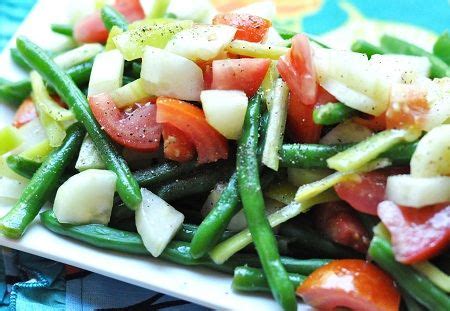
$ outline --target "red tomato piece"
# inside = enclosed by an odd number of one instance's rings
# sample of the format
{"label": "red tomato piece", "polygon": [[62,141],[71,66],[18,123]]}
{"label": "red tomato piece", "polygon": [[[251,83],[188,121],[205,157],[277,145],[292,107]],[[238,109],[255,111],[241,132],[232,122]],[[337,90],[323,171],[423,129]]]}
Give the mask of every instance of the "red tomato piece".
{"label": "red tomato piece", "polygon": [[313,120],[313,114],[314,106],[308,106],[303,104],[299,98],[294,92],[290,94],[288,109],[287,120],[287,125],[291,139],[295,142],[304,143],[317,143],[320,138],[322,126],[315,124]]}
{"label": "red tomato piece", "polygon": [[156,105],[148,103],[143,105],[136,105],[132,111],[123,111],[117,108],[111,97],[107,93],[89,97],[89,103],[92,111],[96,119],[105,131],[114,141],[123,146],[137,151],[148,152],[157,150],[159,146],[161,134],[161,127],[156,121]]}
{"label": "red tomato piece", "polygon": [[357,216],[355,211],[349,206],[342,202],[334,202],[321,205],[315,208],[314,212],[316,227],[330,239],[335,242],[352,248],[362,253],[366,253],[369,245],[370,239],[369,234]]}
{"label": "red tomato piece", "polygon": [[213,23],[215,25],[220,24],[232,26],[238,29],[234,38],[238,40],[243,40],[251,42],[261,42],[264,38],[268,30],[271,26],[271,22],[265,19],[258,16],[247,14],[227,13],[229,14],[220,14],[213,18]]}
{"label": "red tomato piece", "polygon": [[26,98],[21,104],[15,114],[13,122],[13,126],[19,128],[29,122],[37,118],[37,111],[33,101],[29,98]]}
{"label": "red tomato piece", "polygon": [[354,310],[377,311],[395,311],[399,310],[400,300],[400,295],[391,278],[384,272],[374,265],[363,260],[351,259],[345,259],[341,260],[335,260],[313,272],[297,289],[297,294],[301,296],[306,303],[320,310],[334,310],[338,308],[344,308]]}
{"label": "red tomato piece", "polygon": [[319,84],[317,94],[317,105],[321,105],[326,104],[332,102],[337,102],[337,99],[322,87]]}
{"label": "red tomato piece", "polygon": [[[90,43],[105,43],[108,37],[108,31],[105,27],[101,18],[100,13],[97,11],[85,17],[76,23],[74,30],[74,37],[77,42]],[[145,14],[139,0],[116,0],[113,6],[117,11],[124,15],[125,18],[130,22],[143,19]]]}
{"label": "red tomato piece", "polygon": [[392,168],[394,169],[372,171],[372,172],[361,174],[359,180],[353,180],[339,183],[334,188],[340,198],[350,204],[352,207],[361,212],[373,215],[377,215],[377,207],[380,202],[384,201],[386,185],[388,176],[407,173],[407,170],[403,168]]}
{"label": "red tomato piece", "polygon": [[253,96],[257,91],[265,77],[270,64],[270,59],[260,59],[243,58],[237,59],[214,60],[212,64],[212,76],[213,76],[211,88],[213,89],[226,90],[240,90],[245,92],[248,97]]}
{"label": "red tomato piece", "polygon": [[195,146],[188,136],[183,132],[177,128],[169,124],[163,124],[162,129],[162,134],[164,141],[164,154],[165,158],[178,162],[185,162],[189,161],[193,159],[195,155]]}
{"label": "red tomato piece", "polygon": [[384,113],[380,115],[375,117],[376,116],[369,116],[366,118],[361,117],[357,117],[353,118],[353,121],[358,124],[366,127],[376,132],[385,130],[386,128],[386,114]]}
{"label": "red tomato piece", "polygon": [[175,99],[164,97],[157,98],[157,116],[156,118],[158,123],[169,124],[181,131],[193,142],[197,151],[199,163],[207,163],[214,162],[220,159],[228,159],[228,144],[226,138],[223,136],[207,123],[203,111],[199,108],[191,104]]}
{"label": "red tomato piece", "polygon": [[396,260],[405,264],[413,264],[430,259],[450,245],[450,203],[439,204],[419,209],[415,208],[399,206],[393,202],[389,201],[384,201],[378,205],[378,215],[391,234],[391,239]]}
{"label": "red tomato piece", "polygon": [[210,89],[212,84],[213,76],[212,62],[210,61],[200,61],[196,63],[202,69],[204,82],[204,88],[206,89]]}

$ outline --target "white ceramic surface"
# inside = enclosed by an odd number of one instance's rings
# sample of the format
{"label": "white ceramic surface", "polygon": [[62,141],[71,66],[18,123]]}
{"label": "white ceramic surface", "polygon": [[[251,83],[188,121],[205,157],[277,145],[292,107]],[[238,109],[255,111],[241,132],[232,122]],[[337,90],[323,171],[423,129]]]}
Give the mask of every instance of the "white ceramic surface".
{"label": "white ceramic surface", "polygon": [[[242,310],[279,310],[278,306],[269,295],[245,295],[234,293],[230,287],[232,277],[204,269],[180,266],[148,257],[130,256],[114,252],[97,249],[70,239],[64,238],[54,234],[44,228],[37,221],[30,226],[22,240],[11,240],[0,236],[0,245],[23,251],[78,267],[129,283],[191,301],[212,308]],[[45,47],[58,46],[66,41],[64,37],[53,34],[50,29],[49,24],[57,22],[63,22],[70,17],[70,8],[80,2],[67,0],[40,0],[19,29],[16,35],[24,35]],[[7,46],[0,57],[0,76],[14,80],[24,77],[22,72],[16,68],[9,57],[9,50]],[[14,110],[0,102],[0,128],[11,121]],[[0,213],[5,214],[9,207],[2,207]],[[299,309],[307,310],[308,308],[299,304]],[[13,39],[9,47],[15,44]]]}

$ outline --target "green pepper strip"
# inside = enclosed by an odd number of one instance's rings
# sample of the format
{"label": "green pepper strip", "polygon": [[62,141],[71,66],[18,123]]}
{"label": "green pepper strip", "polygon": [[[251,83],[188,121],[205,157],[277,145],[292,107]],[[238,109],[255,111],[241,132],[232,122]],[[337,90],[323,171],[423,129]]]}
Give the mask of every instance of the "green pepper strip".
{"label": "green pepper strip", "polygon": [[136,180],[132,175],[124,159],[119,155],[106,135],[97,122],[90,109],[86,98],[67,73],[61,70],[45,53],[40,47],[23,37],[19,37],[16,43],[19,50],[30,65],[47,81],[53,86],[58,94],[71,109],[79,121],[82,122],[100,154],[103,161],[108,169],[114,172],[117,176],[117,191],[124,202],[130,209],[136,209],[142,200],[140,189]]}
{"label": "green pepper strip", "polygon": [[30,182],[24,190],[18,201],[8,213],[0,219],[0,229],[8,238],[19,238],[36,216],[51,194],[55,189],[65,169],[74,158],[79,150],[85,134],[85,131],[80,123],[76,123],[68,128],[66,137],[61,146],[50,154],[46,160],[34,175]]}

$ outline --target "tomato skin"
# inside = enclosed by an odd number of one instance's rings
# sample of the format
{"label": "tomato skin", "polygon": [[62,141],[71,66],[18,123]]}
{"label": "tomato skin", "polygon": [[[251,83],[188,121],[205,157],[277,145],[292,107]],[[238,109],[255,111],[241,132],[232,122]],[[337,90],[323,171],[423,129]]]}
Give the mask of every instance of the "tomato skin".
{"label": "tomato skin", "polygon": [[37,111],[33,101],[29,98],[26,98],[21,104],[17,110],[14,117],[13,122],[13,126],[19,128],[24,125],[28,123],[38,117]]}
{"label": "tomato skin", "polygon": [[269,59],[260,59],[242,58],[240,59],[236,59],[214,60],[212,64],[212,77],[213,75],[211,89],[226,90],[240,90],[245,92],[248,97],[255,95],[262,82],[263,81],[271,62]]}
{"label": "tomato skin", "polygon": [[350,247],[361,253],[366,253],[369,245],[370,239],[369,234],[357,216],[355,211],[349,206],[342,202],[333,202],[320,205],[314,209],[315,223],[317,228],[333,241],[340,244]]}
{"label": "tomato skin", "polygon": [[136,105],[135,109],[131,112],[123,111],[117,108],[112,99],[108,94],[103,93],[89,98],[89,103],[92,111],[96,119],[112,140],[123,146],[137,151],[150,152],[159,149],[161,133],[161,127],[156,121],[156,105],[149,103],[142,105]]}
{"label": "tomato skin", "polygon": [[271,22],[265,19],[258,16],[247,14],[227,13],[229,14],[220,14],[214,17],[213,22],[214,25],[220,24],[232,26],[238,29],[234,38],[234,39],[239,40],[243,40],[251,42],[261,42],[264,38],[268,30],[271,26]]}
{"label": "tomato skin", "polygon": [[353,180],[344,182],[337,184],[334,188],[339,197],[355,209],[361,212],[376,216],[377,212],[378,204],[385,200],[385,190],[388,176],[407,173],[407,169],[403,168],[392,168],[390,169],[374,171],[358,175],[361,177],[357,180]]}
{"label": "tomato skin", "polygon": [[228,144],[226,138],[223,136],[207,123],[203,111],[199,108],[191,104],[175,99],[160,96],[157,100],[157,114],[156,119],[158,123],[169,124],[181,131],[194,143],[198,156],[198,161],[200,164],[214,162],[219,160],[228,158]]}
{"label": "tomato skin", "polygon": [[289,135],[291,139],[295,142],[302,143],[317,143],[320,138],[322,126],[315,124],[313,120],[313,114],[314,106],[310,106],[304,105],[295,93],[291,93],[289,99],[288,111],[287,118],[287,126],[289,131]]}
{"label": "tomato skin", "polygon": [[202,70],[203,74],[204,84],[204,89],[210,89],[212,84],[213,76],[212,62],[210,61],[198,61],[197,64]]}
{"label": "tomato skin", "polygon": [[[99,10],[79,20],[74,27],[74,37],[77,42],[88,43],[105,43],[108,36],[108,30],[104,27]],[[144,19],[145,14],[140,4],[139,0],[116,0],[113,6],[117,11],[124,15],[128,22]]]}
{"label": "tomato skin", "polygon": [[313,272],[297,289],[297,294],[301,296],[306,303],[320,310],[334,310],[339,307],[354,310],[377,311],[394,311],[399,310],[400,302],[400,295],[394,284],[393,280],[384,272],[374,265],[363,260],[353,259],[345,259],[341,260],[335,260]]}
{"label": "tomato skin", "polygon": [[450,245],[450,203],[439,204],[418,209],[416,208],[399,206],[393,202],[389,201],[384,201],[378,205],[378,215],[391,234],[391,239],[396,260],[405,264],[413,264],[430,259]]}
{"label": "tomato skin", "polygon": [[185,162],[189,161],[193,159],[195,155],[195,146],[188,136],[183,132],[177,128],[169,124],[162,124],[162,134],[164,141],[164,155],[166,159],[172,160],[178,162]]}

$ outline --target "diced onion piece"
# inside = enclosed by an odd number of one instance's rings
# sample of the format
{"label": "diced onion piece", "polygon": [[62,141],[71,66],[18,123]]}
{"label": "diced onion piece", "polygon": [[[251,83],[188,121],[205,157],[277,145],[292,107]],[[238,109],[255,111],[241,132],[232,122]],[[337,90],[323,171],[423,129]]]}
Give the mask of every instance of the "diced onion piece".
{"label": "diced onion piece", "polygon": [[201,92],[201,100],[206,119],[209,124],[228,139],[236,140],[240,137],[248,104],[248,99],[245,93],[241,91],[227,90],[207,90]]}
{"label": "diced onion piece", "polygon": [[88,96],[98,95],[98,94],[107,92],[111,92],[121,87],[122,83],[124,67],[124,59],[119,50],[113,50],[104,52],[97,55],[94,62],[90,77],[88,91]]}
{"label": "diced onion piece", "polygon": [[274,60],[278,60],[282,56],[289,52],[289,48],[280,46],[262,44],[250,42],[242,40],[235,40],[230,43],[226,49],[229,53],[256,58],[269,58]]}
{"label": "diced onion piece", "polygon": [[431,65],[427,57],[423,57],[406,55],[384,55],[374,54],[369,61],[370,66],[382,75],[389,81],[392,83],[411,83],[415,81],[417,77],[428,77]]}
{"label": "diced onion piece", "polygon": [[18,147],[22,144],[23,141],[19,132],[15,127],[11,126],[8,126],[0,130],[0,155],[2,155]]}
{"label": "diced onion piece", "polygon": [[192,27],[193,23],[192,21],[174,21],[176,22],[157,24],[143,24],[133,29],[127,31],[114,37],[113,40],[116,46],[121,52],[126,60],[129,61],[141,58],[146,47],[150,46],[158,48],[164,48],[168,42],[172,39],[175,34],[185,29]]}
{"label": "diced onion piece", "polygon": [[324,136],[321,139],[319,143],[329,145],[336,144],[357,143],[362,141],[370,137],[373,133],[371,130],[363,126],[349,120],[336,126]]}
{"label": "diced onion piece", "polygon": [[273,170],[278,171],[279,163],[279,150],[283,142],[285,126],[287,114],[289,91],[287,84],[281,79],[279,79],[275,82],[273,99],[270,111],[266,137],[263,150],[262,163]]}
{"label": "diced onion piece", "polygon": [[426,177],[414,177],[410,175],[396,175],[394,176],[389,176],[387,180],[386,195],[388,200],[390,200],[400,205],[420,208],[429,205],[450,201],[450,177],[446,176]]}
{"label": "diced onion piece", "polygon": [[436,127],[426,134],[419,142],[410,162],[411,168],[411,175],[415,177],[450,176],[450,130],[450,125],[442,125],[437,127]]}
{"label": "diced onion piece", "polygon": [[21,181],[6,177],[2,176],[0,176],[0,195],[1,203],[12,203],[19,199],[28,182],[24,181]]}
{"label": "diced onion piece", "polygon": [[285,47],[289,45],[290,41],[291,40],[284,40],[280,35],[277,30],[273,27],[270,27],[268,30],[266,35],[262,42],[262,44],[267,45],[278,46]]}
{"label": "diced onion piece", "polygon": [[114,172],[103,170],[98,170],[90,169],[77,174],[68,179],[58,190],[55,199],[53,209],[58,221],[62,223],[79,224],[88,224],[92,223],[109,224],[112,209],[117,178]]}
{"label": "diced onion piece", "polygon": [[113,26],[109,32],[108,38],[105,45],[105,51],[108,51],[112,50],[117,49],[116,44],[115,46],[114,38],[124,32],[121,28],[117,26]]}
{"label": "diced onion piece", "polygon": [[202,69],[192,61],[188,59],[170,52],[161,49],[150,47],[146,47],[143,57],[141,75],[142,80],[144,81],[144,87],[147,93],[159,96],[167,96],[182,100],[195,101],[200,101],[200,94],[204,86]]}
{"label": "diced onion piece", "polygon": [[210,0],[188,0],[190,1],[182,0],[171,0],[170,4],[167,10],[167,12],[175,15],[178,19],[192,20],[199,23],[211,23],[212,19],[217,13],[216,9],[215,9]]}
{"label": "diced onion piece", "polygon": [[191,28],[182,31],[176,34],[166,45],[166,50],[194,61],[201,60],[205,61],[215,59],[218,55],[222,54],[224,50],[233,39],[236,32],[236,28],[225,25],[196,25]]}
{"label": "diced onion piece", "polygon": [[390,90],[390,85],[386,79],[369,65],[369,61],[365,55],[348,51],[341,51],[314,47],[313,59],[316,69],[319,82],[321,86],[343,103],[355,109],[372,115],[377,116],[386,110],[389,102]]}
{"label": "diced onion piece", "polygon": [[141,189],[142,197],[143,199],[136,211],[136,228],[141,237],[146,248],[154,257],[158,257],[163,251],[169,242],[170,242],[181,226],[184,220],[184,215],[179,212],[163,200],[148,190],[144,189]]}
{"label": "diced onion piece", "polygon": [[276,6],[274,2],[275,1],[263,1],[259,2],[253,3],[243,7],[237,9],[232,12],[237,13],[241,13],[253,15],[261,17],[269,20],[273,20],[276,16]]}
{"label": "diced onion piece", "polygon": [[114,101],[115,105],[119,108],[124,108],[139,102],[151,96],[146,92],[144,87],[144,83],[142,79],[138,79],[125,85],[117,89],[111,93],[111,96]]}
{"label": "diced onion piece", "polygon": [[92,140],[88,135],[83,141],[75,167],[79,172],[84,171],[90,169],[105,169],[106,167],[103,161]]}
{"label": "diced onion piece", "polygon": [[98,43],[92,43],[88,44],[85,44],[61,54],[54,57],[54,61],[57,65],[63,69],[66,69],[76,65],[84,62],[93,58],[103,50],[103,46]]}
{"label": "diced onion piece", "polygon": [[441,79],[434,79],[431,84],[430,80],[426,80],[423,82],[428,84],[428,89],[427,100],[430,106],[429,110],[425,117],[424,128],[425,130],[429,131],[435,127],[447,122],[450,118],[450,78],[443,78]]}
{"label": "diced onion piece", "polygon": [[45,130],[38,119],[35,119],[19,128],[19,132],[23,140],[23,142],[19,149],[22,151],[27,149],[41,142],[47,138]]}

